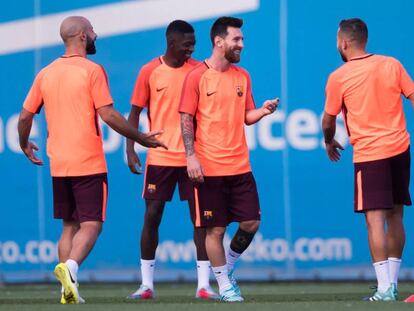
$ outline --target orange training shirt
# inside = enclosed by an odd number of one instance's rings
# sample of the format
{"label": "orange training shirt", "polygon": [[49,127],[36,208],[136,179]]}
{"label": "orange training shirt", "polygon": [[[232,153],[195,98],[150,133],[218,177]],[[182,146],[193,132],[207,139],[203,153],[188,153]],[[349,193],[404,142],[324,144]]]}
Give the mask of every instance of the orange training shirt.
{"label": "orange training shirt", "polygon": [[225,176],[241,174],[251,171],[248,147],[246,142],[244,128],[246,111],[256,107],[252,96],[250,77],[246,70],[234,65],[224,72],[220,72],[211,68],[205,61],[188,74],[184,83],[179,111],[193,115],[196,121],[195,132],[195,148],[196,154],[202,166],[205,176]]}
{"label": "orange training shirt", "polygon": [[150,124],[150,130],[165,130],[160,139],[168,146],[168,150],[161,148],[153,148],[148,150],[146,163],[151,165],[172,166],[186,166],[186,161],[184,145],[182,140],[180,124],[180,117],[178,109],[182,87],[185,77],[189,71],[200,62],[190,59],[177,69],[166,65],[162,57],[158,57],[143,66],[137,78],[133,93],[131,100],[131,104],[142,108],[148,107],[148,116]]}
{"label": "orange training shirt", "polygon": [[342,109],[351,144],[354,148],[354,162],[363,162],[388,158],[404,152],[410,144],[403,110],[401,94],[407,97],[414,93],[414,84],[402,65],[394,58],[378,55],[369,54],[348,61],[329,76],[326,88],[325,112],[331,115],[338,115]]}
{"label": "orange training shirt", "polygon": [[82,176],[103,173],[107,171],[100,128],[96,109],[113,103],[109,90],[107,79],[104,69],[99,65],[79,55],[68,55],[57,59],[38,73],[24,103],[23,107],[30,112],[35,113],[44,105],[48,130],[47,153],[50,159],[51,175],[56,177],[73,176]]}

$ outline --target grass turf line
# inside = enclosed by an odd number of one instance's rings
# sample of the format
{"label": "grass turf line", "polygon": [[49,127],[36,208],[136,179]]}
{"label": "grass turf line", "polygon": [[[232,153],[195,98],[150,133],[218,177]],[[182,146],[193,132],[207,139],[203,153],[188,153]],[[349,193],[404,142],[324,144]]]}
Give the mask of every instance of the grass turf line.
{"label": "grass turf line", "polygon": [[[377,311],[384,310],[414,310],[414,304],[406,303],[401,301],[394,303],[373,303],[360,301],[362,297],[373,293],[369,288],[370,283],[319,283],[241,283],[241,289],[246,302],[233,304],[195,299],[195,284],[156,284],[156,298],[152,300],[136,301],[127,300],[125,297],[136,289],[136,284],[80,284],[80,293],[88,303],[84,305],[74,305],[68,306],[59,304],[60,289],[59,285],[9,285],[0,287],[0,310],[31,310],[35,311],[46,310],[83,310],[87,311],[97,310],[101,311],[114,310],[118,311],[139,310],[157,311],[180,310],[202,311],[241,310],[276,310],[332,310],[336,311],[349,310],[355,311],[360,310],[373,310]],[[414,283],[401,283],[399,287],[401,299],[414,293]]]}

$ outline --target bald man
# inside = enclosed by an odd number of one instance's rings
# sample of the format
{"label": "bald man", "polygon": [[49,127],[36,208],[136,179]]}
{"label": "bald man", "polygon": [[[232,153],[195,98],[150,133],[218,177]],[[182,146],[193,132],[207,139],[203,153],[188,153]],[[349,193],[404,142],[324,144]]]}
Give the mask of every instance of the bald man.
{"label": "bald man", "polygon": [[105,219],[108,188],[106,164],[104,154],[101,130],[99,126],[98,115],[114,130],[132,140],[146,147],[167,147],[156,138],[162,131],[142,133],[130,125],[114,108],[105,71],[101,66],[87,59],[87,54],[96,54],[95,42],[97,37],[91,24],[85,17],[73,16],[64,19],[59,30],[65,46],[65,54],[41,70],[36,77],[23,105],[18,124],[20,146],[26,156],[34,164],[42,166],[43,162],[33,153],[38,149],[36,145],[28,140],[34,116],[44,105],[48,131],[47,152],[49,158],[53,185],[54,218],[63,220],[63,229],[58,245],[59,263],[53,271],[62,285],[61,304],[76,304],[85,302],[79,294],[77,279],[78,268],[91,251],[102,229],[102,225]]}

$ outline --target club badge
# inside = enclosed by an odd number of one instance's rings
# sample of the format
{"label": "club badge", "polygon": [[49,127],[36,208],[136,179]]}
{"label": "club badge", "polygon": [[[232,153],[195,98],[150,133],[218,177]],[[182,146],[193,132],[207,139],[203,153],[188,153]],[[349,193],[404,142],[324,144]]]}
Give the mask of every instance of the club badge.
{"label": "club badge", "polygon": [[239,97],[242,97],[243,96],[243,92],[241,86],[237,86],[236,88],[236,92]]}

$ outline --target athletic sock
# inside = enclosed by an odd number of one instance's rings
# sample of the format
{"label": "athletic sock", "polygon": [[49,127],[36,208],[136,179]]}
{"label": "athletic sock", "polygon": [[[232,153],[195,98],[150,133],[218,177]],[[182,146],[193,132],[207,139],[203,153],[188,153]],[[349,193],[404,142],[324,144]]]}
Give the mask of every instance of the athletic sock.
{"label": "athletic sock", "polygon": [[78,263],[74,260],[70,259],[67,259],[65,263],[69,270],[71,274],[75,281],[77,280],[77,276],[79,267]]}
{"label": "athletic sock", "polygon": [[232,285],[229,279],[228,274],[228,270],[227,265],[223,265],[225,266],[212,267],[213,272],[218,284],[220,294],[222,294],[227,289],[232,287]]}
{"label": "athletic sock", "polygon": [[390,257],[388,258],[389,266],[389,272],[390,282],[393,283],[398,284],[398,280],[399,272],[402,260],[400,258]]}
{"label": "athletic sock", "polygon": [[390,286],[389,265],[388,259],[383,261],[373,263],[378,283],[378,291],[381,292],[385,292]]}
{"label": "athletic sock", "polygon": [[210,265],[210,261],[206,260],[197,260],[197,272],[198,284],[197,289],[208,288],[209,286],[209,282],[210,270],[211,266]]}
{"label": "athletic sock", "polygon": [[154,287],[153,282],[154,275],[155,259],[149,260],[147,260],[141,259],[141,267],[142,285],[149,287],[152,291]]}
{"label": "athletic sock", "polygon": [[234,266],[238,259],[241,255],[241,254],[234,251],[230,248],[229,249],[226,255],[227,266],[229,271],[233,270],[234,268]]}

